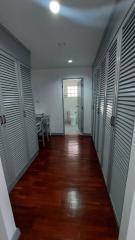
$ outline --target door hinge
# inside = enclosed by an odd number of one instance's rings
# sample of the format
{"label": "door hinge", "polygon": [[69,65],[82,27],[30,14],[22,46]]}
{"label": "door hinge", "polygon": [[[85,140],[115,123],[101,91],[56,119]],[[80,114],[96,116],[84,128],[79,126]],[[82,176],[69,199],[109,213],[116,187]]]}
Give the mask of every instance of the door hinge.
{"label": "door hinge", "polygon": [[115,116],[113,116],[112,115],[111,120],[110,122],[112,127],[115,127]]}

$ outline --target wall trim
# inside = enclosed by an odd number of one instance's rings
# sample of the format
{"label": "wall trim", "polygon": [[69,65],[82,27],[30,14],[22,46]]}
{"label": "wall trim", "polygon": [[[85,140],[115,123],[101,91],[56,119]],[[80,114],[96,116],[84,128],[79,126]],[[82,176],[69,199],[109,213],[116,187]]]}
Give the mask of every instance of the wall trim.
{"label": "wall trim", "polygon": [[16,230],[11,240],[18,240],[21,234],[21,232],[19,228],[16,228]]}

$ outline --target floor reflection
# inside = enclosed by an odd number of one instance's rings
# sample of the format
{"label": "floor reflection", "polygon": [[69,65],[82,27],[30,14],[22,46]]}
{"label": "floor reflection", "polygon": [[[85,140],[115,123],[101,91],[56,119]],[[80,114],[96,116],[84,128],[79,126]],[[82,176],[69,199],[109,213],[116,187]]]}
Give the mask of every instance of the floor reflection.
{"label": "floor reflection", "polygon": [[72,190],[68,192],[67,195],[67,204],[69,209],[76,210],[80,208],[80,201],[79,194],[76,190]]}
{"label": "floor reflection", "polygon": [[79,147],[78,143],[73,141],[69,141],[68,144],[67,149],[68,147],[68,155],[73,157],[74,155],[78,155],[79,153]]}

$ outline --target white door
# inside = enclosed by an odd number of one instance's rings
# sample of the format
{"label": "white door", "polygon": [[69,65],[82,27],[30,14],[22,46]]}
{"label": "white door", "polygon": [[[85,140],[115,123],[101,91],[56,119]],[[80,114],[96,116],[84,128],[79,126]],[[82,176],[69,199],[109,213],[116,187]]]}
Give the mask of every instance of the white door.
{"label": "white door", "polygon": [[12,185],[13,183],[27,164],[27,157],[25,137],[23,119],[23,114],[22,110],[21,105],[20,91],[18,83],[17,65],[15,60],[13,58],[2,52],[0,52],[0,74],[1,106],[1,113],[3,117],[3,125],[2,125],[4,133],[4,144],[5,142],[4,151],[6,152],[7,160],[6,158],[6,163],[10,172],[9,176],[10,175],[12,176],[12,180],[9,178],[12,182],[7,185]]}
{"label": "white door", "polygon": [[95,147],[98,153],[98,140],[99,126],[99,109],[100,95],[100,69],[98,69],[97,72],[97,79],[96,84],[97,82],[96,87],[96,116],[95,131]]}
{"label": "white door", "polygon": [[99,129],[98,136],[98,156],[101,164],[102,160],[102,154],[103,144],[104,122],[104,114],[105,98],[105,92],[106,88],[105,90],[106,78],[106,59],[105,57],[101,64],[101,74],[100,89],[100,93],[99,110],[99,127],[98,131]]}
{"label": "white door", "polygon": [[4,121],[1,110],[1,98],[0,100],[0,155],[2,163],[3,168],[6,181],[7,185],[8,189],[9,188],[11,183],[12,183],[13,179],[12,172],[12,170],[8,168],[11,166],[9,166],[7,161],[8,159],[6,147],[4,135],[3,123]]}
{"label": "white door", "polygon": [[111,125],[111,120],[114,110],[115,91],[116,72],[116,63],[117,45],[117,41],[116,38],[109,50],[107,56],[108,54],[108,65],[107,84],[106,98],[105,117],[105,122],[104,137],[103,156],[103,163],[102,168],[103,166],[103,172],[106,183],[108,184],[108,177],[110,164],[110,155],[112,139],[112,134],[113,128]]}
{"label": "white door", "polygon": [[120,55],[121,55],[120,64],[120,69],[118,85],[117,104],[115,126],[114,144],[113,155],[113,162],[111,174],[110,194],[116,214],[118,222],[120,225],[123,206],[123,203],[125,194],[125,190],[127,178],[130,156],[132,139],[133,135],[133,131],[135,119],[135,30],[135,10],[133,12],[123,27],[122,32],[122,43]]}
{"label": "white door", "polygon": [[35,114],[33,100],[31,82],[31,70],[29,67],[25,66],[22,64],[20,64],[20,77],[22,92],[23,105],[24,117],[25,125],[27,140],[29,157],[29,161],[31,161],[34,157],[35,155],[38,151],[38,142],[36,128]]}

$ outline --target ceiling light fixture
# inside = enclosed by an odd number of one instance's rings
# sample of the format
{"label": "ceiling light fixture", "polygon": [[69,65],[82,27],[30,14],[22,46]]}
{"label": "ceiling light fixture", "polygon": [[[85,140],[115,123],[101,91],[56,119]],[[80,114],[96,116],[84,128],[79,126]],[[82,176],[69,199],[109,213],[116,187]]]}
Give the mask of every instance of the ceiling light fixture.
{"label": "ceiling light fixture", "polygon": [[50,11],[55,14],[58,14],[60,10],[60,5],[58,1],[51,1],[49,5]]}
{"label": "ceiling light fixture", "polygon": [[69,61],[68,59],[68,63],[72,63],[74,61],[70,59]]}

